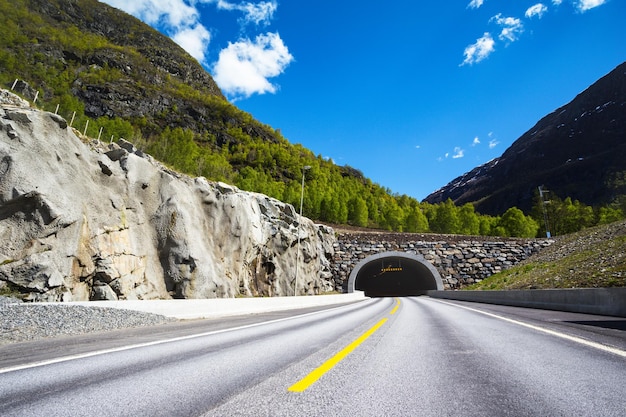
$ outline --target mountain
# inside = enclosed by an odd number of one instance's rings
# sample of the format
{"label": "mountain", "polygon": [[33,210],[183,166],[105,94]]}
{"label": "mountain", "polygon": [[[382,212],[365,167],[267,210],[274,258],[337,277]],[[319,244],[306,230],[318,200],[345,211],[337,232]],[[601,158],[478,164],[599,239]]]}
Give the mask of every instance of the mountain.
{"label": "mountain", "polygon": [[474,203],[477,211],[485,214],[498,215],[514,205],[528,213],[540,185],[561,198],[570,197],[588,205],[596,206],[611,203],[619,196],[626,194],[626,61],[582,92],[570,102],[546,116],[514,142],[501,156],[455,179],[445,186],[426,197],[425,201],[433,204],[451,199],[458,205]]}
{"label": "mountain", "polygon": [[[303,168],[307,165],[303,215],[319,221],[338,224],[347,223],[398,230],[403,227],[399,217],[398,196],[368,179],[357,169],[338,165],[283,137],[280,131],[258,121],[226,100],[209,73],[194,59],[170,39],[135,18],[96,0],[0,0],[0,85],[33,102],[41,109],[57,113],[69,121],[71,126],[90,137],[116,141],[122,138],[179,172],[235,185],[242,190],[258,192],[296,206],[300,204]],[[419,201],[407,197],[412,208]]]}
{"label": "mountain", "polygon": [[[21,78],[41,92],[40,103],[56,99],[72,101],[78,111],[91,118],[109,117],[130,120],[133,124],[142,119],[144,134],[148,135],[167,126],[188,128],[199,132],[205,130],[215,133],[221,132],[231,107],[210,75],[195,60],[173,41],[132,16],[95,0],[17,0],[10,5],[3,4],[1,18],[3,74],[9,87],[15,78]],[[28,98],[33,99],[34,90],[17,89]],[[79,100],[69,100],[68,96]]]}

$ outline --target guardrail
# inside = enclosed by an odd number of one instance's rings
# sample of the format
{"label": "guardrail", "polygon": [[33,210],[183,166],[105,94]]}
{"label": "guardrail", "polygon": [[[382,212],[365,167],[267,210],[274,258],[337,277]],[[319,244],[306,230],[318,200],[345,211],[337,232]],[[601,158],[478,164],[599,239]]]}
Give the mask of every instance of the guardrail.
{"label": "guardrail", "polygon": [[626,288],[585,288],[581,289],[559,289],[537,290],[475,291],[446,291],[432,290],[427,293],[430,297],[437,298],[505,305],[563,311],[611,316],[626,317]]}

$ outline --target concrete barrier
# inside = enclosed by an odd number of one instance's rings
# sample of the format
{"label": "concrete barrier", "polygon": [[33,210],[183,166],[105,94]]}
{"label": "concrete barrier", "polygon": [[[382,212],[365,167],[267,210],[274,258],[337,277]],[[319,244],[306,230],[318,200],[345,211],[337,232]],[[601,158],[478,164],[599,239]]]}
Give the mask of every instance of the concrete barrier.
{"label": "concrete barrier", "polygon": [[360,291],[354,293],[311,296],[281,297],[251,298],[205,299],[140,300],[102,301],[72,302],[62,304],[78,305],[124,309],[147,312],[180,319],[189,319],[212,318],[259,313],[346,303],[358,301],[365,299],[364,293]]}
{"label": "concrete barrier", "polygon": [[430,297],[437,298],[505,305],[592,314],[622,317],[626,317],[626,288],[586,288],[582,289],[560,289],[536,290],[479,291],[427,291]]}

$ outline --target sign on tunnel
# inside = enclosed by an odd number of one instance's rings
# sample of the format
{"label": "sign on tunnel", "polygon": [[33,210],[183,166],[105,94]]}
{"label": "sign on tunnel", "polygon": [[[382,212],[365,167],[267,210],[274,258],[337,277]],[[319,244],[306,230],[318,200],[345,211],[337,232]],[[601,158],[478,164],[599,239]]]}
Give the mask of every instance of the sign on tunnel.
{"label": "sign on tunnel", "polygon": [[429,290],[443,290],[443,283],[439,274],[435,268],[420,255],[401,252],[384,252],[364,259],[356,265],[348,280],[348,293],[357,290],[364,291],[366,296],[374,297],[422,295]]}

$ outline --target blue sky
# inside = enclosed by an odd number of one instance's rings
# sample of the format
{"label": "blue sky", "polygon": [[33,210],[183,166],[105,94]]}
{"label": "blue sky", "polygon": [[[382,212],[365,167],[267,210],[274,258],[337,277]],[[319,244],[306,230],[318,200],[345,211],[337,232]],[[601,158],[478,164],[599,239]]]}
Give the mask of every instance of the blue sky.
{"label": "blue sky", "polygon": [[571,100],[588,86],[626,60],[626,0],[517,0],[380,1],[364,0],[349,2],[322,0],[313,1],[163,0],[104,0],[111,5],[136,16],[178,42],[210,72],[229,99],[258,120],[280,130],[290,142],[300,144],[340,165],[350,165],[389,190],[421,199],[463,173],[502,154],[508,146],[545,115]]}

